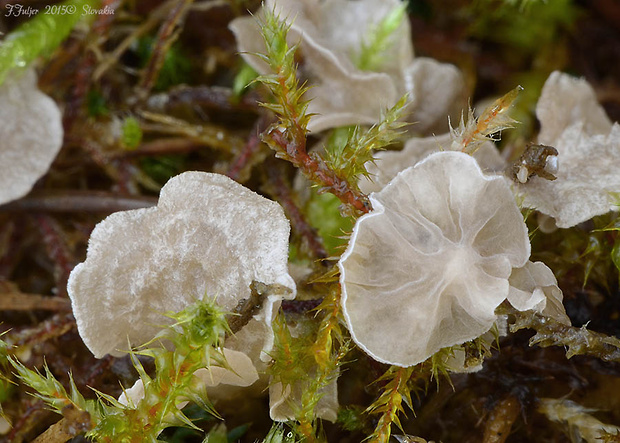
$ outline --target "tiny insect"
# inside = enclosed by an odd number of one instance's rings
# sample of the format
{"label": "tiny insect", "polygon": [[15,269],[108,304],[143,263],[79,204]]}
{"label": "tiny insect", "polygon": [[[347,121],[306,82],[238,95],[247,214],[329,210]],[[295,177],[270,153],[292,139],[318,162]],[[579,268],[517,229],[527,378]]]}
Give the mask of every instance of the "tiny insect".
{"label": "tiny insect", "polygon": [[555,180],[558,169],[558,152],[555,147],[539,144],[534,144],[530,143],[526,147],[524,152],[521,156],[518,161],[511,166],[513,179],[521,183],[526,183],[531,177],[535,175],[547,180]]}

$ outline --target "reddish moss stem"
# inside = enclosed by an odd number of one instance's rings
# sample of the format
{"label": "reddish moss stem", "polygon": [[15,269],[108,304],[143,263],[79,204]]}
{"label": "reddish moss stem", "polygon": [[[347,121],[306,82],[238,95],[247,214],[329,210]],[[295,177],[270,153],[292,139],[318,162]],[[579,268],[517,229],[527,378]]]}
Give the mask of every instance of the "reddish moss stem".
{"label": "reddish moss stem", "polygon": [[254,128],[241,152],[233,161],[229,168],[227,175],[235,181],[240,181],[241,178],[245,178],[245,175],[249,175],[249,171],[252,165],[256,160],[257,154],[260,149],[261,142],[259,134],[266,129],[267,123],[265,118],[260,117],[255,124]]}
{"label": "reddish moss stem", "polygon": [[366,213],[372,209],[366,196],[360,192],[353,190],[347,180],[339,176],[319,158],[306,152],[305,134],[300,134],[299,131],[292,131],[294,138],[288,141],[284,133],[276,126],[269,129],[266,135],[263,136],[268,144],[277,146],[276,151],[296,166],[309,178],[313,181],[321,184],[340,199],[344,203],[354,208],[359,212]]}

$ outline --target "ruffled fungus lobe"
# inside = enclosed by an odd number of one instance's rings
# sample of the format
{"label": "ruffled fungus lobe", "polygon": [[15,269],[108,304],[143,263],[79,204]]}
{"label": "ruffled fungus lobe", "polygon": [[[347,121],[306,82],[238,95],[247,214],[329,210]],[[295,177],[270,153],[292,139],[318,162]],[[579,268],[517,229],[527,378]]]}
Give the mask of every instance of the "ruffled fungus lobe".
{"label": "ruffled fungus lobe", "polygon": [[[466,105],[465,84],[462,74],[456,67],[426,58],[413,58],[412,40],[408,20],[400,20],[381,44],[372,66],[360,66],[360,58],[366,46],[372,46],[373,36],[384,21],[395,21],[394,12],[403,5],[399,0],[267,0],[263,8],[272,10],[290,25],[287,40],[290,45],[298,44],[302,62],[298,73],[312,86],[308,92],[309,105],[308,112],[316,115],[309,122],[308,129],[313,132],[341,126],[378,123],[381,119],[381,112],[394,104],[406,93],[410,94],[412,114],[409,119],[417,123],[413,129],[418,132],[446,131],[448,113],[456,118]],[[243,17],[231,21],[230,28],[237,39],[239,50],[247,63],[263,75],[270,72],[266,64],[253,54],[266,52],[257,21],[252,17]]]}
{"label": "ruffled fungus lobe", "polygon": [[24,196],[30,191],[38,179],[46,173],[62,146],[63,138],[62,116],[60,110],[53,100],[38,89],[36,74],[32,69],[21,72],[14,72],[0,87],[0,120],[2,124],[0,131],[0,165],[4,166],[0,179],[0,204],[6,203]]}
{"label": "ruffled fungus lobe", "polygon": [[571,322],[566,313],[563,304],[563,294],[557,284],[557,281],[552,271],[543,262],[534,262],[528,261],[524,267],[514,269],[509,279],[510,287],[509,293],[507,298],[511,305],[519,311],[534,310],[559,322],[570,326]]}
{"label": "ruffled fungus lobe", "polygon": [[[255,322],[263,323],[270,332],[274,304],[283,298],[292,298],[295,294],[295,285],[287,270],[289,225],[280,206],[221,175],[199,172],[187,172],[171,179],[162,189],[157,207],[114,213],[97,225],[91,235],[86,260],[71,272],[68,288],[79,332],[86,344],[97,358],[106,354],[119,355],[130,345],[140,345],[150,340],[168,320],[162,314],[168,311],[178,312],[204,296],[214,297],[222,308],[232,312],[240,301],[250,297],[252,281],[281,285],[288,289],[288,294],[271,294],[263,302],[263,306],[250,322],[234,338],[241,342],[245,330]],[[266,333],[261,348],[269,348],[273,337]],[[239,343],[236,348],[242,351],[245,346]]]}
{"label": "ruffled fungus lobe", "polygon": [[618,207],[618,194],[620,190],[620,126],[616,123],[612,124],[602,108],[598,103],[593,88],[584,80],[575,78],[559,72],[553,72],[545,84],[536,111],[541,127],[538,142],[544,145],[553,146],[558,152],[557,179],[552,181],[539,177],[533,177],[525,183],[517,186],[518,192],[523,195],[523,204],[554,218],[558,227],[567,228],[614,209]]}
{"label": "ruffled fungus lobe", "polygon": [[401,366],[411,366],[423,361],[440,349],[473,339],[488,331],[496,320],[495,310],[509,294],[508,279],[514,267],[524,266],[531,254],[527,230],[508,184],[501,177],[485,177],[475,160],[467,154],[455,152],[439,152],[431,155],[417,165],[402,172],[381,191],[370,196],[374,210],[358,219],[348,248],[339,263],[341,274],[343,312],[354,341],[376,360]]}

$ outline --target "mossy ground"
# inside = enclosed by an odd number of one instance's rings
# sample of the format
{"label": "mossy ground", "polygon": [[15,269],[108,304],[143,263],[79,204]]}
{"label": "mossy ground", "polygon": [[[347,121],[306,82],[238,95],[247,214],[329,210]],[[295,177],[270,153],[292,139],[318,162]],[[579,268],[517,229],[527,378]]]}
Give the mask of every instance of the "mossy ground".
{"label": "mossy ground", "polygon": [[[71,371],[78,390],[94,399],[92,388],[116,397],[137,378],[129,357],[94,359],[78,335],[65,290],[71,268],[83,260],[90,231],[106,214],[140,205],[152,205],[162,184],[170,177],[189,169],[224,173],[280,202],[292,221],[293,258],[298,264],[314,266],[317,276],[329,269],[329,261],[316,261],[340,253],[344,242],[333,238],[338,229],[350,230],[350,220],[341,218],[332,199],[313,196],[305,206],[294,184],[296,170],[257,140],[256,133],[264,131],[274,118],[256,104],[267,99],[266,91],[256,84],[239,96],[233,88],[240,72],[246,72],[227,24],[234,18],[259,7],[259,1],[199,2],[202,7],[174,9],[171,3],[135,0],[120,6],[106,0],[116,14],[98,16],[86,26],[80,27],[39,65],[40,87],[64,109],[65,145],[49,172],[26,198],[0,207],[0,321],[15,355],[29,367],[42,367],[44,360],[55,377],[67,385]],[[612,120],[620,121],[620,5],[612,0],[587,1],[409,0],[406,19],[411,21],[416,55],[453,63],[464,71],[474,104],[478,99],[501,95],[521,83],[525,89],[512,116],[522,124],[504,134],[503,144],[533,139],[538,129],[533,110],[543,81],[556,68],[587,78]],[[601,422],[620,425],[620,363],[580,354],[568,360],[562,347],[529,347],[532,330],[523,330],[502,339],[479,373],[451,375],[451,381],[410,378],[412,411],[399,418],[405,433],[443,442],[505,441],[488,437],[491,424],[509,434],[507,442],[569,442],[566,430],[537,413],[537,399],[566,397],[590,409]],[[620,298],[616,231],[594,231],[615,224],[615,216],[605,216],[574,228],[547,235],[537,232],[533,237],[532,260],[542,260],[552,268],[563,291],[565,308],[574,325],[613,336],[620,336]],[[374,431],[380,416],[363,413],[395,379],[376,382],[389,369],[354,349],[344,359],[339,382],[340,422],[321,424],[329,442],[358,442]],[[0,400],[14,427],[0,441],[31,441],[59,419],[22,385],[1,385]],[[265,394],[215,404],[228,430],[228,441],[252,442],[263,439],[271,427]],[[283,305],[284,317],[291,322],[316,322],[314,309],[330,285],[329,280],[300,286],[304,299]],[[199,442],[204,437],[193,431],[169,429],[159,438],[173,442]],[[194,408],[186,414],[207,431],[221,422]],[[0,30],[7,34],[29,18],[24,16],[3,17]],[[316,328],[334,328],[333,319],[324,311]],[[32,0],[27,3],[43,12],[46,2]],[[113,53],[126,38],[132,41],[122,53]],[[145,359],[144,369],[153,372],[153,364]]]}

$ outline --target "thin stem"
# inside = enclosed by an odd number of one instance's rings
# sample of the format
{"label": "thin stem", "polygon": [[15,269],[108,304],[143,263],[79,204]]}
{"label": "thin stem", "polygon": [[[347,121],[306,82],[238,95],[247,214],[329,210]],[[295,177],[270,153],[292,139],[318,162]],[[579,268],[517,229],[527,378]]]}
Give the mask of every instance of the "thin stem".
{"label": "thin stem", "polygon": [[4,205],[0,205],[0,213],[5,212],[52,212],[56,213],[75,212],[99,212],[106,213],[150,207],[157,205],[157,199],[143,196],[138,197],[124,196],[120,196],[110,193],[94,191],[65,191],[61,194],[55,193],[33,195]]}
{"label": "thin stem", "polygon": [[178,37],[181,29],[180,26],[194,0],[181,0],[174,5],[168,14],[165,20],[160,27],[156,39],[150,58],[137,87],[138,100],[144,100],[155,85],[157,78],[165,60],[165,57],[173,43]]}

